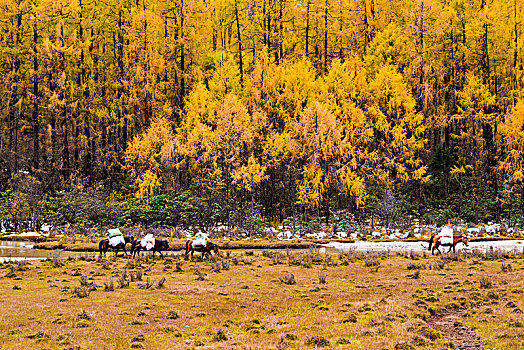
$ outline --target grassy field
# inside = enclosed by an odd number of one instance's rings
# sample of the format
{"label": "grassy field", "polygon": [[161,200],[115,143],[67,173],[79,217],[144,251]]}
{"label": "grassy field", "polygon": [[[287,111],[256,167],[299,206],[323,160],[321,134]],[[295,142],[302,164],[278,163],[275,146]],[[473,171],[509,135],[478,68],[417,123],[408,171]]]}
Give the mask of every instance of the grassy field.
{"label": "grassy field", "polygon": [[524,278],[524,259],[522,255],[504,256],[499,254],[439,257],[427,255],[399,254],[372,255],[355,253],[335,255],[327,255],[312,251],[263,250],[225,252],[222,257],[213,261],[184,260],[179,252],[169,253],[166,258],[130,260],[122,257],[101,259],[86,257],[0,265],[0,349],[170,349],[174,348],[245,349],[300,349],[304,348],[377,349],[450,349],[454,345],[426,323],[427,318],[449,308],[464,309],[464,317],[455,322],[455,327],[464,327],[480,337],[489,349],[524,349]]}

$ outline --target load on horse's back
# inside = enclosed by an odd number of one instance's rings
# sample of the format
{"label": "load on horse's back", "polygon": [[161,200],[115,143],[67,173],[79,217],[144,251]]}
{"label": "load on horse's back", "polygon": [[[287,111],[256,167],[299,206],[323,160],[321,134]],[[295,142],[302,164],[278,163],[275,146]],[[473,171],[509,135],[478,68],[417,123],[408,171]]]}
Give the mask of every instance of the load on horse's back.
{"label": "load on horse's back", "polygon": [[156,251],[163,257],[162,250],[166,251],[169,250],[169,242],[166,240],[158,239],[153,236],[153,234],[146,234],[143,238],[139,238],[133,241],[132,245],[131,252],[133,259],[138,253],[140,256],[140,251],[142,250],[149,251],[153,251],[153,257]]}
{"label": "load on horse's back", "polygon": [[117,228],[115,229],[109,229],[106,233],[107,238],[104,239],[99,242],[99,250],[101,256],[106,254],[107,250],[111,249],[115,252],[115,256],[117,255],[119,250],[122,249],[127,256],[126,248],[125,250],[125,245],[133,240],[133,237],[124,237],[121,231]]}
{"label": "load on horse's back", "polygon": [[121,243],[125,243],[125,241],[122,232],[117,228],[113,229],[109,229],[106,234],[109,240],[109,244],[114,247]]}
{"label": "load on horse's back", "polygon": [[195,236],[195,238],[192,243],[193,247],[198,247],[196,246],[204,247],[206,246],[208,237],[206,233],[199,231]]}
{"label": "load on horse's back", "polygon": [[153,234],[149,233],[150,234],[147,234],[141,239],[140,244],[145,250],[150,250],[154,247],[155,243],[155,239]]}
{"label": "load on horse's back", "polygon": [[445,245],[452,244],[454,235],[453,230],[452,228],[445,226],[444,226],[441,231],[439,235],[440,239],[440,243],[441,245]]}
{"label": "load on horse's back", "polygon": [[203,232],[199,232],[195,235],[195,239],[188,239],[185,245],[186,249],[185,250],[185,258],[187,259],[190,252],[192,257],[194,252],[195,251],[202,252],[202,258],[207,254],[211,255],[214,251],[216,255],[220,255],[220,253],[218,245],[209,241],[208,240],[208,236]]}
{"label": "load on horse's back", "polygon": [[469,246],[469,239],[465,236],[460,235],[455,237],[453,234],[453,229],[448,227],[444,227],[438,235],[432,235],[428,242],[429,243],[428,250],[432,250],[431,251],[433,255],[435,250],[442,254],[438,246],[445,246],[449,247],[448,254],[452,249],[455,253],[455,248],[457,244],[462,242],[465,246]]}

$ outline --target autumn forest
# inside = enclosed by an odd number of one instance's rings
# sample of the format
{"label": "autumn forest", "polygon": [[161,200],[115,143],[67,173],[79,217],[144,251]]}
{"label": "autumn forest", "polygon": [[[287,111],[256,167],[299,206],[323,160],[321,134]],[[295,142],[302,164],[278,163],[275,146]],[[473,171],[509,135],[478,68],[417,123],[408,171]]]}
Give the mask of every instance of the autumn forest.
{"label": "autumn forest", "polygon": [[343,228],[375,216],[396,224],[409,218],[440,224],[459,220],[469,223],[493,221],[522,222],[524,211],[524,93],[523,0],[200,0],[0,0],[0,223],[4,229],[32,228],[39,223],[71,224],[77,227],[103,225],[142,225],[146,227],[195,226],[209,228],[220,223],[252,233],[277,223],[307,227],[329,223]]}

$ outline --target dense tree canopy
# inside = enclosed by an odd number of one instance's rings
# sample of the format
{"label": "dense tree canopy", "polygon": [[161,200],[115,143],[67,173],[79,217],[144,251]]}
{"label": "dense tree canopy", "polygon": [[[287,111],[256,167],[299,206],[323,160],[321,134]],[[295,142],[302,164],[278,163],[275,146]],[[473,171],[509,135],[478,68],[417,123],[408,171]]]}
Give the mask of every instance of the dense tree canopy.
{"label": "dense tree canopy", "polygon": [[[180,0],[92,1],[4,0],[0,6],[0,221],[15,225],[56,216],[57,199],[83,202],[92,223],[108,223],[115,210],[128,213],[126,224],[165,225],[187,224],[208,225],[220,222],[241,227],[258,224],[289,219],[308,221],[342,211],[362,215],[373,214],[382,198],[398,197],[404,214],[417,216],[431,222],[461,219],[471,222],[521,218],[524,214],[523,59],[522,0],[415,0],[405,1],[233,0],[189,1]],[[152,203],[167,205],[176,213],[155,219],[135,211],[151,208]]]}

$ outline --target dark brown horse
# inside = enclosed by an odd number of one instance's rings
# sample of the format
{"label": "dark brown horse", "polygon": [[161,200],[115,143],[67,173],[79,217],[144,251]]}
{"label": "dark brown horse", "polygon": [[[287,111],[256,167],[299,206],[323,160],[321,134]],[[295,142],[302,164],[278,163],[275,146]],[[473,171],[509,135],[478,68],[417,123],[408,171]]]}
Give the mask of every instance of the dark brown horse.
{"label": "dark brown horse", "polygon": [[[149,250],[154,252],[153,253],[153,257],[155,252],[159,252],[160,255],[163,256],[161,251],[164,250],[169,250],[169,243],[167,240],[155,239],[155,242],[153,248]],[[142,251],[141,239],[135,239],[137,240],[133,240],[131,250],[132,257],[134,258],[136,254],[140,254],[141,249]]]}
{"label": "dark brown horse", "polygon": [[128,236],[124,237],[124,243],[120,243],[115,246],[114,247],[110,245],[109,240],[108,238],[104,239],[99,242],[99,248],[100,256],[105,256],[107,251],[111,249],[115,252],[115,256],[117,256],[119,250],[123,250],[125,255],[127,256],[127,251],[126,253],[125,245],[128,243],[132,243],[135,239],[131,236]]}
{"label": "dark brown horse", "polygon": [[187,240],[185,246],[186,246],[185,253],[185,258],[187,259],[190,252],[192,258],[193,256],[194,251],[201,252],[202,252],[202,257],[203,259],[206,254],[212,255],[212,252],[215,252],[216,255],[220,255],[220,251],[218,245],[209,241],[207,241],[206,246],[200,246],[202,245],[194,246],[193,245],[193,240]]}
{"label": "dark brown horse", "polygon": [[429,244],[428,250],[432,250],[431,251],[433,255],[434,253],[435,248],[441,255],[443,253],[439,250],[439,246],[447,246],[449,247],[448,254],[452,249],[455,254],[455,247],[457,244],[462,242],[465,246],[469,246],[469,239],[465,236],[454,236],[453,239],[453,243],[451,244],[441,244],[440,241],[440,236],[433,235],[428,242]]}

